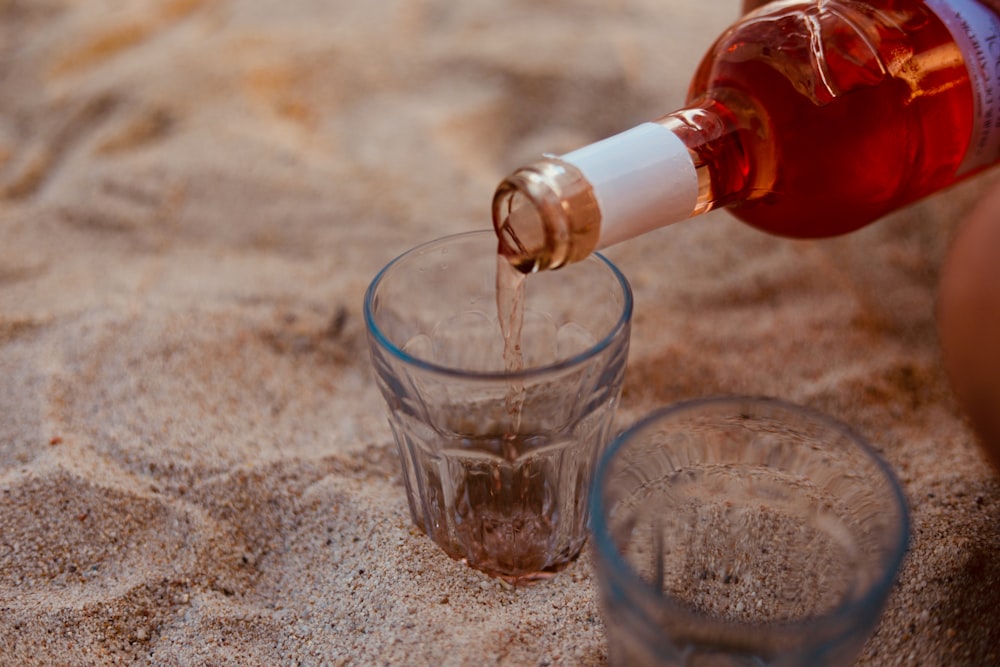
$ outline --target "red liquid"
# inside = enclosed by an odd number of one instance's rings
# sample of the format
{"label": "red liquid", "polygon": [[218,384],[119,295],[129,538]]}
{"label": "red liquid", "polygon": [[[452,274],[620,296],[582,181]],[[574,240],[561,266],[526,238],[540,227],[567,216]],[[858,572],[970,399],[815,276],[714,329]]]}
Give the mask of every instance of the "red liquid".
{"label": "red liquid", "polygon": [[[918,0],[885,0],[878,10],[844,1],[798,5],[754,19],[723,35],[699,68],[690,88],[690,105],[707,111],[683,111],[660,120],[683,138],[704,162],[709,175],[712,206],[728,206],[737,217],[765,231],[793,237],[824,237],[850,232],[888,213],[947,186],[969,174],[955,175],[970,141],[973,116],[971,84],[959,50],[945,25]],[[825,46],[817,56],[809,33],[822,35]],[[703,128],[715,124],[714,133]]]}
{"label": "red liquid", "polygon": [[555,440],[545,436],[513,436],[506,434],[493,437],[455,438],[432,455],[421,447],[415,450],[415,461],[425,485],[427,521],[418,523],[447,554],[492,575],[519,582],[544,579],[564,567],[577,555],[586,539],[586,474],[589,464],[573,440]]}
{"label": "red liquid", "polygon": [[[516,374],[523,370],[524,362],[521,346],[521,340],[524,317],[525,284],[526,275],[515,268],[504,255],[498,252],[496,271],[496,299],[498,318],[504,343],[503,356],[505,371],[509,374]],[[510,419],[505,439],[512,442],[519,434],[521,414],[526,392],[524,381],[517,378],[510,378],[505,398],[505,410]]]}

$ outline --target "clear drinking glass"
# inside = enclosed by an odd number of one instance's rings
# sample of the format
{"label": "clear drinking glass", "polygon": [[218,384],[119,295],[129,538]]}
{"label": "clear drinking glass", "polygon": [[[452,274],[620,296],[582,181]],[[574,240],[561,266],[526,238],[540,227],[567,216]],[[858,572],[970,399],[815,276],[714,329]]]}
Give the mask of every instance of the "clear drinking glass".
{"label": "clear drinking glass", "polygon": [[771,399],[721,398],[687,402],[655,412],[615,439],[597,465],[591,499],[593,546],[611,665],[772,666],[820,667],[852,664],[877,622],[907,548],[909,525],[905,499],[891,471],[868,444],[841,423],[806,409]]}
{"label": "clear drinking glass", "polygon": [[412,520],[451,556],[488,573],[512,579],[531,579],[558,570],[578,554],[587,537],[587,496],[594,462],[609,440],[628,354],[632,297],[626,278],[606,259],[599,255],[561,271],[528,276],[524,283],[524,318],[519,350],[524,367],[510,371],[497,314],[497,247],[492,230],[457,235],[421,245],[391,262],[374,279],[365,297],[365,318],[376,379],[385,400],[401,461]]}

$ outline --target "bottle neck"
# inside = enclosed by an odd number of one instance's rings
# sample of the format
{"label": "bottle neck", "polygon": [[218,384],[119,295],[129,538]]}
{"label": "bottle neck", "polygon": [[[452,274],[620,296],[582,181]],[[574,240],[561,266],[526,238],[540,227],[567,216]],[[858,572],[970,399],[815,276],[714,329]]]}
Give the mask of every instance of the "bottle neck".
{"label": "bottle neck", "polygon": [[582,259],[597,250],[744,198],[752,191],[750,160],[743,143],[745,128],[739,127],[730,108],[714,100],[707,100],[559,157],[549,156],[514,172],[501,183],[493,200],[493,223],[499,239],[499,252],[523,273],[553,269]]}
{"label": "bottle neck", "polygon": [[770,136],[770,123],[765,112],[738,93],[724,89],[716,89],[712,96],[695,100],[687,107],[659,118],[655,122],[672,132],[687,148],[697,175],[698,193],[691,215],[698,215],[739,202],[751,201],[771,191],[776,177],[777,165]]}

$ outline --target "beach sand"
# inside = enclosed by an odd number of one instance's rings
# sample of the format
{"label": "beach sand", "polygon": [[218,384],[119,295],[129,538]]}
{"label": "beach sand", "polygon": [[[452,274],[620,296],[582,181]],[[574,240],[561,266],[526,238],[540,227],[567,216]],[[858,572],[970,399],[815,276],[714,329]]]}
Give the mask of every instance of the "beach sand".
{"label": "beach sand", "polygon": [[[506,172],[546,151],[561,153],[679,106],[692,70],[715,35],[739,13],[737,1],[623,0],[616,2],[149,0],[8,0],[0,7],[0,665],[601,665],[606,648],[588,553],[549,581],[516,589],[447,558],[411,525],[391,435],[370,370],[361,316],[363,290],[379,268],[406,248],[449,233],[487,227],[492,188]],[[632,281],[636,297],[632,350],[619,419],[623,426],[661,404],[719,393],[766,394],[811,406],[849,423],[874,443],[900,477],[914,514],[911,550],[883,619],[860,660],[863,665],[991,665],[1000,658],[1000,486],[958,408],[942,371],[933,318],[939,267],[958,223],[991,177],[986,175],[846,237],[818,243],[764,236],[721,212],[661,230],[608,251]]]}

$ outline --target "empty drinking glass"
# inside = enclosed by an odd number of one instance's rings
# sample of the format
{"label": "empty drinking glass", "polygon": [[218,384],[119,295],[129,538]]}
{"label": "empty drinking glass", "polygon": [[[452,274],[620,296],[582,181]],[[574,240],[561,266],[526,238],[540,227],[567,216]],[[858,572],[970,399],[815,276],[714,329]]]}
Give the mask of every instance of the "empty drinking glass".
{"label": "empty drinking glass", "polygon": [[851,664],[876,624],[908,545],[908,513],[902,493],[890,470],[869,445],[844,425],[813,411],[771,399],[723,398],[692,401],[660,410],[628,429],[608,447],[596,469],[591,500],[593,549],[612,665],[756,666],[818,667]]}

